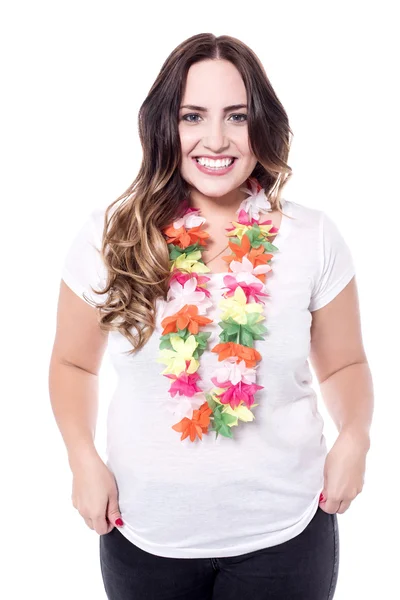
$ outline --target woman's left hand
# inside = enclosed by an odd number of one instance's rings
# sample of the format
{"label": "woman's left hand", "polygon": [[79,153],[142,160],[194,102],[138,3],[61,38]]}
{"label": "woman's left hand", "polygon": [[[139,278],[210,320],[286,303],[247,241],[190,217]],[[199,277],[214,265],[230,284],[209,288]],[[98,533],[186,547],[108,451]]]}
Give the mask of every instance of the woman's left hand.
{"label": "woman's left hand", "polygon": [[[328,513],[344,513],[349,507],[354,498],[362,491],[364,483],[364,477],[366,466],[366,456],[369,449],[369,440],[362,434],[354,430],[342,430],[339,434],[334,444],[326,457],[324,469],[324,487],[321,494],[319,505],[321,509]],[[321,500],[323,495],[324,501]]]}

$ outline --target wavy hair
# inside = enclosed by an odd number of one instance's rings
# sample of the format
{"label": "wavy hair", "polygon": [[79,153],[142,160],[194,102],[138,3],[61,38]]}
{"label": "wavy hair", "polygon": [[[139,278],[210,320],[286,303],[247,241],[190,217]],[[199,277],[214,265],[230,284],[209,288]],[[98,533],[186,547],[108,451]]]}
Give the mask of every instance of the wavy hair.
{"label": "wavy hair", "polygon": [[136,178],[126,191],[107,207],[104,219],[101,256],[108,272],[106,286],[101,290],[92,290],[97,294],[107,294],[106,302],[94,304],[99,312],[99,325],[103,331],[117,330],[129,340],[133,348],[128,353],[134,353],[143,347],[156,328],[156,299],[166,299],[171,275],[168,246],[161,230],[183,214],[184,200],[189,197],[189,185],[180,175],[181,150],[178,124],[180,108],[188,71],[192,64],[208,59],[223,59],[231,62],[241,74],[247,93],[249,146],[258,161],[250,176],[256,179],[264,189],[273,209],[281,210],[281,191],[293,172],[287,163],[292,133],[285,110],[276,95],[260,61],[253,51],[239,39],[225,35],[217,37],[210,33],[200,33],[189,38],[176,47],[165,61],[145,100],[139,109],[138,125],[143,154],[141,165]]}

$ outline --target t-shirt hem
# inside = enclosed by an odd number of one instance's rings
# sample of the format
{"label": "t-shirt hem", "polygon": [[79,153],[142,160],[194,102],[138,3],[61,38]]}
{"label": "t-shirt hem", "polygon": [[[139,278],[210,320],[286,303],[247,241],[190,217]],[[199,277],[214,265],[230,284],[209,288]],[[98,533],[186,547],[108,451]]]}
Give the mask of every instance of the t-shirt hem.
{"label": "t-shirt hem", "polygon": [[317,310],[321,308],[327,304],[337,296],[344,288],[349,282],[355,274],[354,268],[349,269],[334,286],[316,301],[309,305],[309,310],[311,312]]}
{"label": "t-shirt hem", "polygon": [[313,501],[300,520],[295,525],[281,533],[274,534],[267,537],[257,539],[255,543],[237,545],[218,549],[192,548],[174,548],[156,544],[152,544],[137,536],[130,525],[124,519],[124,525],[118,529],[127,539],[141,549],[154,555],[169,558],[220,558],[238,556],[280,544],[289,540],[300,534],[307,526],[311,521],[318,509],[321,490],[319,490]]}
{"label": "t-shirt hem", "polygon": [[88,295],[87,290],[76,281],[76,280],[69,272],[65,267],[61,274],[61,278],[75,294],[82,298],[87,304],[90,304],[83,295],[84,292]]}

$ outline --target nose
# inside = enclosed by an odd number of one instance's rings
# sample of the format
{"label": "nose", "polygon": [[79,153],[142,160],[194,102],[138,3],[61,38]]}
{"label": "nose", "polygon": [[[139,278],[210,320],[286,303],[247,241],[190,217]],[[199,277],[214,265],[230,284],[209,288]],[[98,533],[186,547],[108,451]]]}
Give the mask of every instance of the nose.
{"label": "nose", "polygon": [[216,154],[221,153],[226,150],[229,146],[229,142],[225,134],[224,124],[217,120],[215,122],[210,122],[208,131],[204,133],[206,133],[203,139],[203,146],[211,151]]}

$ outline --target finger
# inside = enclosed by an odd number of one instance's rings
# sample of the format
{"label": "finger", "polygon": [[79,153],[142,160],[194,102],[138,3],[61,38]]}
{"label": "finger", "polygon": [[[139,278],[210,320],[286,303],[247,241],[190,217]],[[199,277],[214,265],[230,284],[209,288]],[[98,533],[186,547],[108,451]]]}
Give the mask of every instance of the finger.
{"label": "finger", "polygon": [[108,533],[114,529],[115,525],[107,519],[107,522],[108,528],[106,533]]}
{"label": "finger", "polygon": [[340,505],[341,501],[337,501],[327,498],[327,499],[324,503],[320,504],[320,507],[326,512],[330,514],[332,514],[337,513],[340,507]]}
{"label": "finger", "polygon": [[319,499],[319,505],[321,509],[330,514],[337,513],[340,507],[340,501],[333,500],[329,498],[329,494],[327,492],[324,487],[321,493]]}
{"label": "finger", "polygon": [[92,519],[94,527],[94,529],[99,535],[103,535],[107,533],[108,531],[108,527],[109,525],[106,519],[105,514],[104,516],[100,516],[93,519]]}
{"label": "finger", "polygon": [[94,529],[92,521],[93,520],[89,518],[85,518],[84,516],[84,520],[86,524],[89,528],[93,530]]}
{"label": "finger", "polygon": [[117,496],[111,496],[109,500],[107,508],[107,517],[110,522],[114,525],[121,526],[123,523],[123,521],[119,507],[118,500]]}
{"label": "finger", "polygon": [[321,505],[320,503],[319,507],[321,510],[329,514],[330,514],[328,510],[326,510],[325,505],[326,504]]}
{"label": "finger", "polygon": [[343,514],[350,506],[351,502],[347,502],[343,501],[340,504],[340,506],[337,512],[339,514]]}

